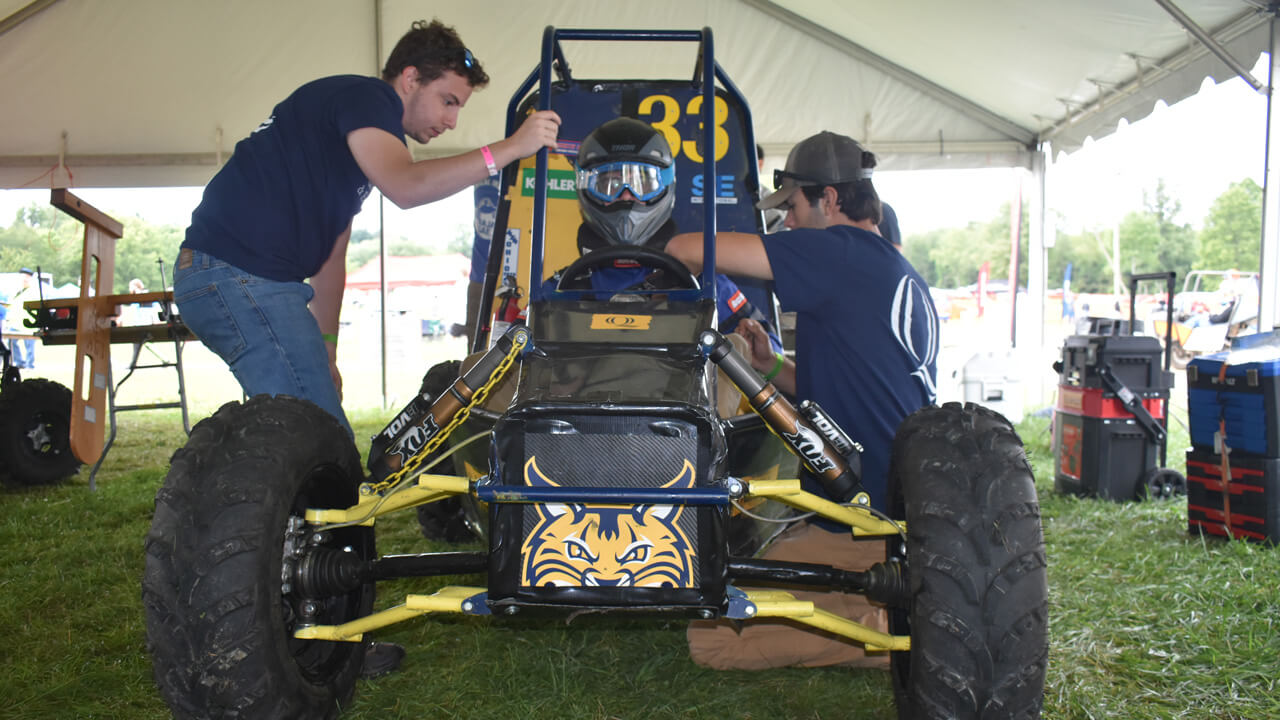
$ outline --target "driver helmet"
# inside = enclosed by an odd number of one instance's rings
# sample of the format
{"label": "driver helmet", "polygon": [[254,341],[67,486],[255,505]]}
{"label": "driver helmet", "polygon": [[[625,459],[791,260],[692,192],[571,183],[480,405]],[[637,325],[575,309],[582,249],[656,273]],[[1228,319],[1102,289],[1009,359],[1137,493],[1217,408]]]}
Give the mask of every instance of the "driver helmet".
{"label": "driver helmet", "polygon": [[[675,165],[670,147],[663,134],[642,121],[624,117],[608,121],[589,133],[580,145],[576,163],[576,188],[584,222],[609,245],[644,245],[670,218],[674,204]],[[631,199],[621,200],[624,190],[630,191]]]}

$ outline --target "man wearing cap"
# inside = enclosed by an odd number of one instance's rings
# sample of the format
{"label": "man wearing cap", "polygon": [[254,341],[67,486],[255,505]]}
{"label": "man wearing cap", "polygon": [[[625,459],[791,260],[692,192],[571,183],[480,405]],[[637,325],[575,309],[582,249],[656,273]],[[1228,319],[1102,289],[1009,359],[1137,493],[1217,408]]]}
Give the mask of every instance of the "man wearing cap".
{"label": "man wearing cap", "polygon": [[[773,280],[783,311],[796,311],[796,362],[774,354],[751,321],[744,321],[737,330],[751,340],[751,364],[789,396],[818,403],[862,447],[862,481],[875,509],[887,510],[887,475],[893,435],[905,416],[934,402],[939,324],[928,286],[903,255],[876,231],[882,207],[870,178],[876,157],[849,137],[822,131],[792,148],[783,171],[775,171],[775,192],[757,203],[760,209],[783,208],[790,232],[768,235],[721,233],[716,236],[716,270],[730,274]],[[867,656],[855,645],[780,622],[754,622],[739,631],[727,624],[699,620],[688,631],[693,660],[718,669],[758,669],[791,665],[814,666],[845,664],[887,668],[885,655]],[[764,555],[770,559],[807,560],[823,556],[835,566],[859,571],[884,558],[883,542],[853,541],[845,527],[819,522],[801,523],[779,536]],[[887,627],[883,609],[869,605],[863,597],[836,593],[795,593],[828,610],[881,630]],[[697,272],[702,266],[702,235],[688,232],[672,239],[666,251]],[[801,477],[806,491],[825,496],[813,477]]]}

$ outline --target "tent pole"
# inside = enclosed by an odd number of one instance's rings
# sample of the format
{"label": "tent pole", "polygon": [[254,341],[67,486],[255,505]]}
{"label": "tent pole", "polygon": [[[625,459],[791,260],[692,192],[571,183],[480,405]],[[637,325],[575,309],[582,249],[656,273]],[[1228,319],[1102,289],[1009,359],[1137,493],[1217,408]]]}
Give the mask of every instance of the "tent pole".
{"label": "tent pole", "polygon": [[1047,249],[1053,245],[1052,228],[1046,228],[1046,174],[1049,156],[1052,151],[1047,143],[1041,142],[1030,154],[1031,185],[1027,202],[1029,215],[1028,228],[1028,321],[1022,325],[1028,334],[1023,345],[1028,350],[1020,355],[1023,362],[1036,369],[1028,373],[1031,380],[1034,401],[1037,405],[1046,400],[1045,383],[1045,372],[1038,369],[1050,367],[1050,361],[1040,362],[1047,357],[1045,325],[1045,299],[1047,292]]}
{"label": "tent pole", "polygon": [[[379,191],[378,198],[379,281],[380,361],[380,376],[382,403],[382,409],[388,408],[388,385],[387,362],[388,332],[387,327],[387,291],[386,268],[387,250],[385,241],[384,220],[385,197]],[[374,0],[375,60],[374,74],[379,76],[382,54],[382,32],[383,4],[382,0]]]}
{"label": "tent pole", "polygon": [[1018,345],[1017,326],[1017,305],[1020,256],[1020,248],[1022,237],[1023,199],[1023,174],[1021,169],[1015,169],[1015,185],[1010,208],[1010,265],[1008,279],[1011,300],[1010,311],[1010,347],[1015,349]]}
{"label": "tent pole", "polygon": [[59,0],[34,0],[34,1],[19,9],[8,16],[0,20],[0,35],[5,34],[58,1]]}
{"label": "tent pole", "polygon": [[1274,106],[1278,59],[1276,52],[1280,22],[1273,16],[1270,21],[1270,37],[1268,54],[1270,63],[1267,88],[1265,143],[1263,184],[1261,256],[1259,265],[1261,285],[1260,290],[1258,325],[1259,331],[1269,331],[1276,327],[1276,318],[1280,316],[1280,296],[1277,292],[1277,281],[1280,268],[1280,198],[1277,192],[1277,170],[1280,166],[1280,149],[1274,141],[1278,134],[1280,118]]}
{"label": "tent pole", "polygon": [[1221,60],[1242,79],[1256,90],[1263,90],[1261,82],[1254,78],[1250,70],[1246,68],[1227,51],[1213,36],[1201,27],[1184,12],[1171,0],[1154,0],[1157,4],[1164,8],[1169,14],[1208,50]]}

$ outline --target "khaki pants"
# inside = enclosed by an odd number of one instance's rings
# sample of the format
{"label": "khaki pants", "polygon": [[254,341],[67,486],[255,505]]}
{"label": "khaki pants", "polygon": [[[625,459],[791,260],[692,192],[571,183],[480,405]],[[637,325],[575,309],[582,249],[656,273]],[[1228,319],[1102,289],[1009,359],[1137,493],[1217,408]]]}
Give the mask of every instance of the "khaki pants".
{"label": "khaki pants", "polygon": [[[790,666],[817,667],[837,665],[888,669],[889,655],[886,651],[868,655],[857,643],[785,619],[747,620],[739,630],[729,620],[693,621],[687,632],[691,658],[699,665],[720,670],[757,670]],[[883,540],[854,541],[849,533],[831,533],[808,523],[801,523],[779,536],[763,555],[763,559],[826,563],[847,570],[862,570],[885,559]],[[880,631],[888,631],[887,613],[882,606],[870,604],[864,596],[836,592],[792,591],[797,600],[813,601],[815,606]]]}

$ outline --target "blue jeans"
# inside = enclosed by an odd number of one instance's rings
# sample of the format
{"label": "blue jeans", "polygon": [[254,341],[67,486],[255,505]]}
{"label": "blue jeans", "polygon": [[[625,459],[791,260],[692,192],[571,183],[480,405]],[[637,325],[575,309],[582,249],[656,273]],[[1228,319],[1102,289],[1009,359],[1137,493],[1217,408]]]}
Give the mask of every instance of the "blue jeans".
{"label": "blue jeans", "polygon": [[307,307],[315,292],[307,283],[275,281],[256,276],[197,250],[182,250],[174,268],[174,298],[183,322],[205,345],[227,363],[246,395],[289,395],[311,401],[337,418],[349,434],[353,434],[330,373],[327,351],[317,322]]}
{"label": "blue jeans", "polygon": [[[9,347],[11,354],[11,363],[14,367],[28,369],[35,369],[34,361],[35,341],[30,339],[24,340],[14,339],[9,342]],[[32,332],[25,329],[21,332]]]}

